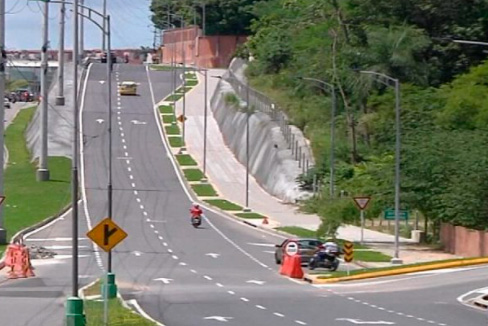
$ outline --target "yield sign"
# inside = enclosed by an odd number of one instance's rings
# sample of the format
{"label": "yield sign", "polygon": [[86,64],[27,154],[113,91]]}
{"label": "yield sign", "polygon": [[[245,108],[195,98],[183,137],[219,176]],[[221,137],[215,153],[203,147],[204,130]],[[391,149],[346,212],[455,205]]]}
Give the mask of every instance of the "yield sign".
{"label": "yield sign", "polygon": [[367,206],[371,198],[372,197],[366,196],[356,196],[358,197],[353,197],[354,201],[359,208],[360,210],[364,210]]}

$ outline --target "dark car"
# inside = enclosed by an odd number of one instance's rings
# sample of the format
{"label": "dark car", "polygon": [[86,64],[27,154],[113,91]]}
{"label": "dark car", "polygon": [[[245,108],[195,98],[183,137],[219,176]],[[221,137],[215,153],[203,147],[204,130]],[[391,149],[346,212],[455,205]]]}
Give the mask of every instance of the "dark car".
{"label": "dark car", "polygon": [[276,264],[281,264],[283,260],[284,250],[287,243],[291,241],[294,241],[298,243],[298,249],[301,256],[301,260],[302,264],[307,264],[314,253],[319,246],[323,244],[323,242],[317,239],[309,238],[302,238],[298,239],[287,239],[280,244],[276,245],[275,258]]}
{"label": "dark car", "polygon": [[[105,51],[102,55],[101,59],[101,63],[107,63],[107,54]],[[112,64],[113,64],[117,62],[117,59],[115,53],[111,53],[111,60]]]}

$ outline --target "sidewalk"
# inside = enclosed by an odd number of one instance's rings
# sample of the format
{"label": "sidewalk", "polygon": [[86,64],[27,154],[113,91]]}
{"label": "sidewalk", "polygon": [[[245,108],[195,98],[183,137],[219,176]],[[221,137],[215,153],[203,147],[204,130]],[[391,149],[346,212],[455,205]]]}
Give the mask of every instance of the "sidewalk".
{"label": "sidewalk", "polygon": [[[246,172],[245,167],[237,159],[225,143],[209,104],[207,122],[207,169],[206,173],[210,183],[214,186],[218,193],[227,199],[245,207],[245,178]],[[312,230],[316,230],[320,224],[320,218],[316,215],[311,215],[298,212],[296,205],[284,204],[278,199],[265,192],[251,175],[249,183],[249,208],[256,212],[266,215],[271,221],[270,226],[274,227],[281,226],[296,226]],[[201,170],[203,166],[204,105],[204,79],[202,74],[197,73],[199,84],[186,95],[186,132],[185,137],[187,152],[197,161]],[[394,242],[394,236],[370,230],[364,229],[364,241],[379,242]],[[353,241],[360,241],[360,228],[355,226],[346,226],[338,229],[339,237]],[[216,90],[220,79],[208,77],[208,103]],[[222,76],[226,70],[218,69],[212,69],[208,71],[208,76]],[[176,104],[176,114],[180,115],[182,111],[182,100]],[[401,242],[410,242],[410,239],[400,238]]]}

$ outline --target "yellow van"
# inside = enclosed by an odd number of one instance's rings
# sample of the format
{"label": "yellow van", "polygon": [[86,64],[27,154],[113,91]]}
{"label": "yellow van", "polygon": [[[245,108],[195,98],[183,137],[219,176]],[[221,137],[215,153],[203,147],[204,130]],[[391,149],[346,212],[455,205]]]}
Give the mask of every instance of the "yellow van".
{"label": "yellow van", "polygon": [[137,89],[138,83],[131,81],[124,81],[121,83],[119,83],[119,89],[120,95],[137,95]]}

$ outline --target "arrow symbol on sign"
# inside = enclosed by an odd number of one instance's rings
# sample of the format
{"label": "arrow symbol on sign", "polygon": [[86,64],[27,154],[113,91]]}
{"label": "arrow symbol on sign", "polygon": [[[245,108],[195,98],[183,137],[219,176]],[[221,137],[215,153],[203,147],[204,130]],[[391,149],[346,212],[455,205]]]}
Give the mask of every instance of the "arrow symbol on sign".
{"label": "arrow symbol on sign", "polygon": [[357,319],[343,318],[338,318],[335,320],[340,321],[346,321],[350,322],[354,324],[362,324],[379,325],[392,325],[396,324],[394,322],[382,321],[362,321]]}
{"label": "arrow symbol on sign", "polygon": [[146,122],[137,120],[131,120],[131,123],[135,125],[146,125]]}
{"label": "arrow symbol on sign", "polygon": [[215,316],[211,316],[203,318],[206,320],[214,320],[222,322],[227,322],[232,319],[234,318],[232,317]]}
{"label": "arrow symbol on sign", "polygon": [[97,119],[96,122],[100,124],[102,124],[104,121],[104,119]]}
{"label": "arrow symbol on sign", "polygon": [[247,283],[259,285],[263,285],[265,283],[264,281],[254,280],[250,280],[245,283]]}
{"label": "arrow symbol on sign", "polygon": [[156,278],[158,279],[154,279],[154,281],[160,281],[164,283],[165,284],[169,284],[172,280],[173,282],[173,279],[165,278]]}
{"label": "arrow symbol on sign", "polygon": [[217,258],[221,255],[220,254],[214,253],[207,253],[206,256],[209,256],[213,258]]}

